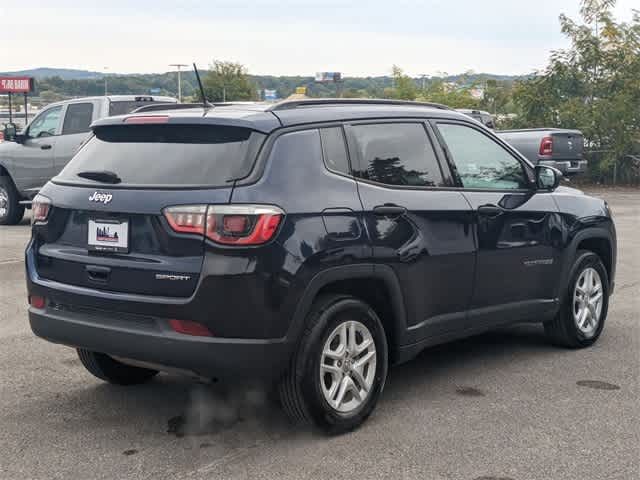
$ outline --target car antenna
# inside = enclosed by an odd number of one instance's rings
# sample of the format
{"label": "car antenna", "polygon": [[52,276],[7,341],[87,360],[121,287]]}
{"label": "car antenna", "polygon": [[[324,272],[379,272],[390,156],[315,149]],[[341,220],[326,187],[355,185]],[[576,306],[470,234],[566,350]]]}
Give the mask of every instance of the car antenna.
{"label": "car antenna", "polygon": [[199,87],[203,102],[203,106],[206,108],[213,108],[214,106],[207,100],[203,86],[200,77],[199,72],[197,68],[195,61],[193,64],[194,71]]}

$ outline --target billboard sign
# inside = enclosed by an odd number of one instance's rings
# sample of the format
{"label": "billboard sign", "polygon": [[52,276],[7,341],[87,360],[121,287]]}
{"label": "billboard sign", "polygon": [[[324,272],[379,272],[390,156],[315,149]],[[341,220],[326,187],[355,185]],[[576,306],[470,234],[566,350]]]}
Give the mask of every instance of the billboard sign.
{"label": "billboard sign", "polygon": [[269,101],[273,101],[277,100],[278,96],[277,95],[277,90],[273,89],[264,89],[264,100]]}
{"label": "billboard sign", "polygon": [[323,83],[332,82],[341,82],[341,72],[317,72],[315,76],[315,81]]}
{"label": "billboard sign", "polygon": [[0,76],[0,94],[15,93],[30,93],[33,89],[33,78],[29,77],[14,77]]}

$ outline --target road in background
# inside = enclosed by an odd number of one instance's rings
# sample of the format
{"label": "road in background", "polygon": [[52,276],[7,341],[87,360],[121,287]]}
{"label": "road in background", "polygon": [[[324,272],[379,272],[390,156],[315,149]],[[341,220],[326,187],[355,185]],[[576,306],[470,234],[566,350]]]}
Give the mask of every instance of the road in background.
{"label": "road in background", "polygon": [[329,438],[307,429],[291,427],[259,386],[200,385],[181,377],[162,375],[147,385],[123,388],[104,384],[86,373],[72,349],[38,340],[28,328],[22,254],[30,232],[26,221],[21,226],[0,228],[0,479],[211,479],[216,478],[313,479],[317,478],[352,479],[382,478],[438,480],[625,479],[640,478],[640,190],[623,190],[597,192],[611,204],[617,224],[619,248],[617,283],[604,334],[594,348],[573,351],[554,348],[547,343],[539,325],[518,326],[427,350],[410,363],[391,369],[387,386],[375,413],[361,429],[350,434]]}

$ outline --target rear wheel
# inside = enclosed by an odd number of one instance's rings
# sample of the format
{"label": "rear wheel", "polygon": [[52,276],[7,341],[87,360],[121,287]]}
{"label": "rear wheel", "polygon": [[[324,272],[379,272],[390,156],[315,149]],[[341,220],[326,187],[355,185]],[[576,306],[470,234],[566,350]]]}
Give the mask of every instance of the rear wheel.
{"label": "rear wheel", "polygon": [[120,385],[132,385],[144,383],[154,377],[158,372],[154,370],[127,365],[116,360],[106,354],[94,352],[82,349],[77,349],[78,356],[84,367],[92,374],[98,378],[107,382]]}
{"label": "rear wheel", "polygon": [[374,409],[385,383],[387,373],[388,351],[385,333],[379,318],[367,304],[353,297],[341,295],[327,295],[315,302],[307,319],[307,328],[295,354],[290,367],[279,386],[280,395],[284,410],[291,419],[297,422],[311,421],[329,433],[340,433],[352,430],[365,421]]}
{"label": "rear wheel", "polygon": [[554,319],[544,324],[545,331],[552,341],[558,345],[573,348],[587,347],[596,342],[602,332],[608,309],[609,284],[607,272],[599,256],[590,251],[580,250],[577,254],[569,276],[570,280],[561,309]]}
{"label": "rear wheel", "polygon": [[3,175],[0,178],[0,225],[14,225],[20,222],[24,215],[24,206],[19,204],[20,198],[10,177]]}

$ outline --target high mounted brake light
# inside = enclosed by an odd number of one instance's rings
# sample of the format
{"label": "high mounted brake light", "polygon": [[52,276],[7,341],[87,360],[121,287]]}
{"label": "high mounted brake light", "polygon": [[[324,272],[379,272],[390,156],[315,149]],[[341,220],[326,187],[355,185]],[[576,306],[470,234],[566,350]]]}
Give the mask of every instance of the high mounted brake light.
{"label": "high mounted brake light", "polygon": [[169,117],[166,115],[150,115],[146,116],[135,116],[127,117],[124,121],[124,123],[129,124],[163,124],[168,123]]}
{"label": "high mounted brake light", "polygon": [[163,213],[172,229],[179,233],[188,233],[202,235],[216,243],[227,245],[254,246],[266,243],[273,238],[284,216],[284,212],[278,207],[267,205],[189,205],[169,207],[164,209]]}

